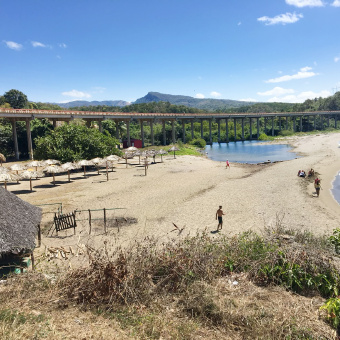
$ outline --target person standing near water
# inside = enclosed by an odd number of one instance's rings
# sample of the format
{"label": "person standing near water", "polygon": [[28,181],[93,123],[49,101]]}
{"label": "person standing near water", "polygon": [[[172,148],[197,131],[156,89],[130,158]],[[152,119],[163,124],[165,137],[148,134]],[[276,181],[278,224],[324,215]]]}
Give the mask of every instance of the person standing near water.
{"label": "person standing near water", "polygon": [[217,230],[221,230],[222,229],[223,221],[222,216],[225,215],[222,210],[222,206],[219,206],[219,208],[216,213],[216,220],[218,219],[219,224],[218,222]]}
{"label": "person standing near water", "polygon": [[229,161],[227,159],[226,161],[226,168],[229,169],[230,167]]}
{"label": "person standing near water", "polygon": [[321,187],[320,179],[317,178],[315,181],[314,186],[316,190],[317,197],[319,197],[319,195]]}

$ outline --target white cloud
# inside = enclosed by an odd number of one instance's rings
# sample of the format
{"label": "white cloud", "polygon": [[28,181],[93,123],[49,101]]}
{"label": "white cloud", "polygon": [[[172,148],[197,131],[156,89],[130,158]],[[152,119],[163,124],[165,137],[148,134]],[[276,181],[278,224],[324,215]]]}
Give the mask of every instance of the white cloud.
{"label": "white cloud", "polygon": [[77,98],[89,98],[92,96],[89,94],[84,92],[78,91],[73,89],[73,90],[66,92],[62,92],[63,97],[64,96],[67,96]]}
{"label": "white cloud", "polygon": [[4,42],[7,46],[8,48],[19,51],[20,50],[23,48],[23,45],[20,44],[12,41],[4,41]]}
{"label": "white cloud", "polygon": [[35,41],[31,41],[32,46],[35,47],[40,47],[44,48],[48,47],[48,46],[42,43]]}
{"label": "white cloud", "polygon": [[[324,5],[323,1],[321,0],[286,0],[286,2],[288,5],[292,5],[300,8],[305,7],[323,7]],[[335,0],[337,1],[339,0]]]}
{"label": "white cloud", "polygon": [[334,1],[331,5],[335,7],[340,7],[340,0],[334,0]]}
{"label": "white cloud", "polygon": [[300,20],[304,16],[301,14],[291,13],[287,13],[285,14],[281,14],[276,16],[272,18],[265,16],[258,18],[257,20],[265,23],[265,25],[269,25],[280,24],[284,25],[287,24],[294,23]]}
{"label": "white cloud", "polygon": [[338,62],[340,59],[340,57],[334,57],[334,62]]}
{"label": "white cloud", "polygon": [[317,73],[313,72],[308,72],[313,68],[307,67],[303,67],[305,68],[301,68],[300,71],[295,74],[291,75],[285,75],[280,77],[267,80],[266,83],[276,83],[293,80],[300,79],[309,78],[317,75]]}
{"label": "white cloud", "polygon": [[276,87],[271,90],[263,92],[258,92],[257,94],[261,96],[280,96],[286,94],[294,93],[294,90],[292,89],[285,89],[280,87]]}
{"label": "white cloud", "polygon": [[216,98],[221,96],[221,94],[219,92],[213,91],[209,94],[213,97]]}
{"label": "white cloud", "polygon": [[268,102],[276,102],[297,103],[301,103],[308,99],[312,99],[320,97],[324,98],[332,95],[329,91],[325,90],[318,92],[308,91],[302,92],[296,95],[289,95],[282,97],[280,97],[276,96],[269,99],[268,98]]}
{"label": "white cloud", "polygon": [[195,98],[197,98],[202,99],[206,97],[202,94],[200,93],[199,93],[198,92],[195,96]]}
{"label": "white cloud", "polygon": [[238,25],[239,27],[242,23],[243,22],[238,22],[237,26]]}
{"label": "white cloud", "polygon": [[58,46],[62,48],[67,48],[67,45],[64,43],[59,43]]}

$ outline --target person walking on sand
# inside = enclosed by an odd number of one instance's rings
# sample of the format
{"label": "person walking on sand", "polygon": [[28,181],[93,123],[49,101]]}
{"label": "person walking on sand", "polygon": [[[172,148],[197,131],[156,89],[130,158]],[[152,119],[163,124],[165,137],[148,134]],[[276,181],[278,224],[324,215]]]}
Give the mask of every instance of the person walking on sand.
{"label": "person walking on sand", "polygon": [[222,228],[223,223],[222,216],[225,215],[222,210],[222,206],[219,206],[219,208],[216,213],[216,221],[218,218],[218,223],[219,221],[217,228],[217,230],[221,230]]}
{"label": "person walking on sand", "polygon": [[317,178],[315,181],[314,185],[316,192],[318,198],[319,196],[319,195],[321,187],[321,180]]}
{"label": "person walking on sand", "polygon": [[230,165],[228,160],[226,160],[226,168],[229,169],[230,169]]}

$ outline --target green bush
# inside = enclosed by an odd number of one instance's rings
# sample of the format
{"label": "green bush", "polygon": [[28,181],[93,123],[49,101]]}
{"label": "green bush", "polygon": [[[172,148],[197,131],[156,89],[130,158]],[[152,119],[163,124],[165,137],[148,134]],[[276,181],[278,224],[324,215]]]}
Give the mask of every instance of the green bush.
{"label": "green bush", "polygon": [[283,136],[283,137],[287,136],[291,136],[294,135],[294,131],[290,130],[282,130],[278,132],[278,136]]}
{"label": "green bush", "polygon": [[205,148],[206,144],[206,141],[204,139],[198,138],[193,139],[192,142],[191,140],[189,144],[192,145],[193,145],[199,148]]}
{"label": "green bush", "polygon": [[259,140],[270,140],[271,138],[267,135],[264,133],[260,134],[260,135],[258,139]]}
{"label": "green bush", "polygon": [[104,157],[111,154],[120,154],[120,151],[115,147],[118,143],[116,139],[93,128],[88,128],[85,126],[73,124],[66,124],[51,131],[44,137],[39,137],[35,139],[36,146],[35,155],[36,159],[46,159],[51,158],[60,160],[62,162],[76,161],[82,159],[89,159],[97,157]]}

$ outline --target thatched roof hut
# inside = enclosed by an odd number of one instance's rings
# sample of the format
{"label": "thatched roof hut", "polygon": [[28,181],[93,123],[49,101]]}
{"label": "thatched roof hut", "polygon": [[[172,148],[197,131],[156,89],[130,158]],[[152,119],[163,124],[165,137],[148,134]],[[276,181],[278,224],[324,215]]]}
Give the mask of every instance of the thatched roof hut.
{"label": "thatched roof hut", "polygon": [[22,200],[15,195],[0,187],[0,207],[1,205],[0,214],[0,258],[6,255],[12,254],[31,253],[35,247],[35,239],[41,219],[41,209],[30,204]]}

